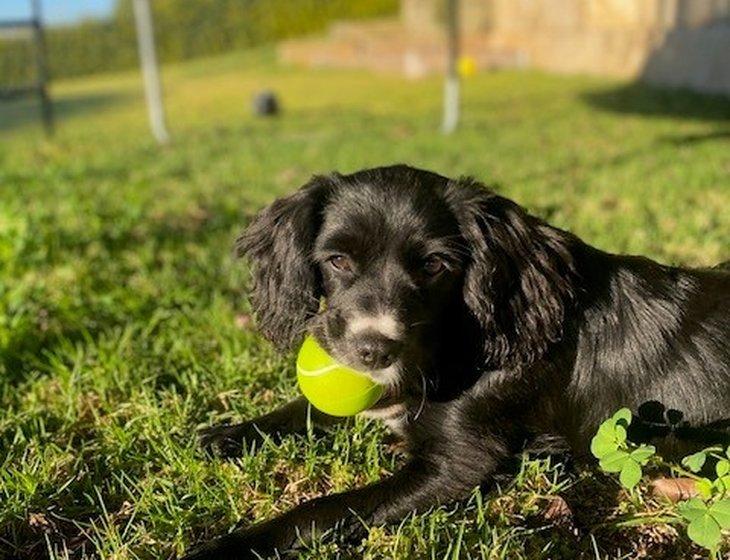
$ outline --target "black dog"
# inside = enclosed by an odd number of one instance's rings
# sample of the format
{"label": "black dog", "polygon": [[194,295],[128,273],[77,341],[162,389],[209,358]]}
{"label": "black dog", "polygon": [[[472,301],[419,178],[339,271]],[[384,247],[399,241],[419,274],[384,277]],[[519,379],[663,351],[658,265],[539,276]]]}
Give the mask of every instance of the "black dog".
{"label": "black dog", "polygon": [[[354,174],[317,177],[293,195],[275,202],[261,213],[239,240],[239,251],[251,259],[254,269],[253,301],[260,330],[279,347],[290,348],[309,330],[341,361],[371,372],[373,378],[387,387],[386,396],[369,412],[384,419],[407,442],[411,458],[399,473],[367,487],[306,502],[279,517],[213,541],[186,558],[247,558],[290,550],[303,540],[335,526],[354,538],[362,535],[362,525],[392,522],[413,511],[466,497],[476,485],[487,483],[501,465],[539,437],[560,435],[577,455],[585,452],[599,422],[623,405],[647,417],[644,427],[662,427],[664,409],[670,411],[678,430],[664,442],[665,452],[681,445],[680,429],[690,434],[693,425],[716,427],[713,437],[726,437],[730,405],[730,271],[692,270],[663,266],[645,258],[609,254],[588,246],[573,235],[550,226],[472,180],[454,180],[401,165],[362,171]],[[259,439],[263,433],[280,435],[305,430],[307,404],[300,400],[243,425],[211,427],[204,435],[205,443],[236,453],[242,441]],[[314,421],[326,425],[336,420],[317,413]]]}

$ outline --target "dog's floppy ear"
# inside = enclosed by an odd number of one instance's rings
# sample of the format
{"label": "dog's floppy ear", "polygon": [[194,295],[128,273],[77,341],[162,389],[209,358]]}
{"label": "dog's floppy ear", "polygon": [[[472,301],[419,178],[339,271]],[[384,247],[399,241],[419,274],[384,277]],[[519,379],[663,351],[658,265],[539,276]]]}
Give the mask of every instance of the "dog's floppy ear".
{"label": "dog's floppy ear", "polygon": [[540,358],[551,343],[560,339],[567,307],[572,303],[575,287],[575,271],[570,247],[573,239],[569,234],[549,226],[511,201],[496,195],[470,178],[451,182],[447,188],[447,195],[460,223],[461,233],[469,247],[470,259],[464,277],[464,302],[483,331],[485,356],[488,364],[494,368],[513,367],[531,363]]}
{"label": "dog's floppy ear", "polygon": [[248,256],[252,267],[253,287],[251,298],[258,329],[279,348],[286,349],[292,346],[304,333],[308,319],[318,312],[321,290],[319,274],[312,259],[312,248],[321,224],[324,207],[334,184],[334,177],[315,176],[312,180],[292,195],[279,199],[260,212],[237,240],[236,249],[238,256]]}

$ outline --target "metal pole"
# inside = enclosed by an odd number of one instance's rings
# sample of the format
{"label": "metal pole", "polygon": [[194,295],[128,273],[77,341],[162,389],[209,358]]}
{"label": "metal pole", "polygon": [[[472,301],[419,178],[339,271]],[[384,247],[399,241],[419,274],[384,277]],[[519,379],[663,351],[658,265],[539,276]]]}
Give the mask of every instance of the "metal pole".
{"label": "metal pole", "polygon": [[48,84],[49,78],[46,57],[46,52],[45,39],[41,19],[41,11],[40,0],[31,0],[32,17],[33,25],[33,34],[35,45],[36,71],[37,77],[37,89],[41,103],[41,111],[44,127],[47,135],[50,136],[54,133],[53,110],[52,104],[48,90]]}
{"label": "metal pole", "polygon": [[446,77],[444,85],[444,98],[442,132],[449,135],[456,129],[459,119],[460,91],[460,84],[458,72],[459,42],[458,0],[446,0],[447,8],[446,18],[447,34],[447,60]]}
{"label": "metal pole", "polygon": [[159,144],[165,144],[169,142],[169,135],[167,129],[157,60],[155,48],[153,24],[149,0],[134,0],[133,5],[137,34],[140,62],[143,74],[146,99],[150,124],[153,135]]}

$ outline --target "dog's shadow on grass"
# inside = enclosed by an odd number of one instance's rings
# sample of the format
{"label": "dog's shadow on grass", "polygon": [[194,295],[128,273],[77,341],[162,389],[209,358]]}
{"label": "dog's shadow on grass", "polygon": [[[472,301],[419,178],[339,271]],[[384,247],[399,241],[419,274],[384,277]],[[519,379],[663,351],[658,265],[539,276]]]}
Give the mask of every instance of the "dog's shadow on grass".
{"label": "dog's shadow on grass", "polygon": [[[692,147],[711,142],[730,142],[730,97],[715,95],[700,94],[685,90],[662,89],[638,83],[618,87],[583,92],[580,96],[583,102],[600,111],[652,118],[670,118],[677,121],[698,121],[714,127],[708,131],[679,134],[666,134],[648,139],[643,146],[631,148],[606,157],[599,157],[585,163],[585,167],[594,171],[597,169],[618,167],[647,156],[664,147],[670,146],[675,148]],[[575,170],[576,163],[538,172],[527,172],[520,180],[541,180],[554,176],[560,177],[568,174]]]}
{"label": "dog's shadow on grass", "polygon": [[637,82],[614,88],[589,91],[581,94],[582,101],[596,109],[609,112],[653,118],[670,118],[677,121],[699,121],[719,127],[705,132],[682,134],[665,134],[654,139],[643,149],[634,149],[595,163],[594,167],[612,167],[624,164],[654,151],[660,146],[689,147],[711,142],[730,142],[730,97],[719,95],[700,94],[687,90],[659,88]]}
{"label": "dog's shadow on grass", "polygon": [[711,131],[705,133],[678,135],[667,135],[660,138],[660,142],[678,147],[691,146],[711,141],[715,141],[719,140],[730,141],[730,128]]}
{"label": "dog's shadow on grass", "polygon": [[684,120],[697,120],[724,123],[730,122],[730,99],[726,96],[695,93],[687,90],[657,88],[639,82],[608,89],[603,89],[586,92],[580,96],[583,101],[596,109],[618,113],[637,115],[648,117],[667,117]]}
{"label": "dog's shadow on grass", "polygon": [[[609,157],[599,158],[586,164],[590,169],[594,170],[621,166],[652,153],[662,146],[685,147],[690,147],[710,142],[730,142],[730,127],[701,133],[683,134],[671,134],[663,135],[653,139],[638,149],[630,149]],[[575,169],[575,164],[563,166],[535,173],[527,173],[519,178],[523,180],[543,179],[553,176],[565,176]],[[554,212],[560,208],[553,207]]]}

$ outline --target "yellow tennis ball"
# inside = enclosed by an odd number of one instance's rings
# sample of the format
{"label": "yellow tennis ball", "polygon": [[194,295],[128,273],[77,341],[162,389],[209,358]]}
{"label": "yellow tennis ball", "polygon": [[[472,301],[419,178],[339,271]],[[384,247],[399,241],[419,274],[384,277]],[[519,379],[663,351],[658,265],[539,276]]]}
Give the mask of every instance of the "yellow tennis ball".
{"label": "yellow tennis ball", "polygon": [[475,60],[471,57],[465,56],[458,59],[458,72],[461,76],[466,78],[475,75],[477,69]]}
{"label": "yellow tennis ball", "polygon": [[300,349],[297,360],[297,379],[301,391],[311,404],[324,413],[334,416],[352,416],[372,406],[382,395],[383,387],[375,382],[367,375],[339,363],[324,350],[312,336],[307,336]]}

